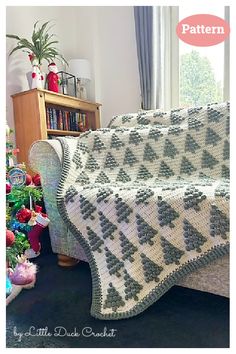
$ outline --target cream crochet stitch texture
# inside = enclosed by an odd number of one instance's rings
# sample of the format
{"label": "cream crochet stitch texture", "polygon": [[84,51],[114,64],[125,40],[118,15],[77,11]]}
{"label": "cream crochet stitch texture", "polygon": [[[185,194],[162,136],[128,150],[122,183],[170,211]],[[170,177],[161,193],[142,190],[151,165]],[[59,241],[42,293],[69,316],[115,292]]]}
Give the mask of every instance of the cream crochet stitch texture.
{"label": "cream crochet stitch texture", "polygon": [[117,319],[131,317],[143,311],[160,297],[181,277],[228,252],[229,246],[229,103],[222,103],[187,109],[180,109],[167,112],[155,111],[124,115],[114,117],[107,128],[86,132],[78,138],[59,138],[63,148],[63,170],[57,197],[58,207],[63,219],[85,250],[92,273],[93,291],[91,314],[99,319]]}

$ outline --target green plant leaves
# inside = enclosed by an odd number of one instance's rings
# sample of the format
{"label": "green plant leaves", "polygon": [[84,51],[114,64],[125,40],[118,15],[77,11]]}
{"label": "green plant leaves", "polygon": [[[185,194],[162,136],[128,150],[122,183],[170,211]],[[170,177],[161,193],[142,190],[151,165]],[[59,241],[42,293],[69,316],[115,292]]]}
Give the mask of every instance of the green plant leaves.
{"label": "green plant leaves", "polygon": [[9,56],[16,51],[21,49],[26,48],[22,45],[20,46],[18,46],[13,49],[9,54]]}
{"label": "green plant leaves", "polygon": [[6,37],[18,40],[17,46],[10,52],[9,56],[13,54],[15,51],[25,49],[28,54],[32,52],[39,61],[39,64],[41,64],[43,59],[50,63],[56,59],[60,61],[65,62],[68,66],[68,64],[64,57],[59,53],[57,48],[53,45],[59,43],[58,40],[51,40],[57,35],[48,33],[49,31],[54,25],[47,27],[51,21],[44,22],[41,27],[37,28],[39,21],[34,22],[32,37],[31,38],[32,42],[31,42],[25,38],[21,38],[16,35],[7,34]]}
{"label": "green plant leaves", "polygon": [[16,35],[13,35],[7,34],[6,35],[7,38],[11,38],[19,40],[21,39]]}

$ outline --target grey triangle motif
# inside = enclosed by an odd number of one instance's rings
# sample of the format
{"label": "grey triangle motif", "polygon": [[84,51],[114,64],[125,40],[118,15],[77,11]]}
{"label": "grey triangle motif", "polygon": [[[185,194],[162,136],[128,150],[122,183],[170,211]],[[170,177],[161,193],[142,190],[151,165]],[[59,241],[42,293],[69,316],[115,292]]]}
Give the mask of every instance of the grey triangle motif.
{"label": "grey triangle motif", "polygon": [[121,296],[114,286],[113,287],[112,283],[109,283],[109,287],[107,291],[107,296],[103,307],[104,309],[109,308],[113,309],[112,310],[112,311],[117,312],[117,310],[119,307],[123,307],[125,304]]}
{"label": "grey triangle motif", "polygon": [[131,181],[131,179],[127,173],[125,172],[123,168],[122,167],[119,171],[118,176],[117,174],[116,181],[119,182],[126,183]]}
{"label": "grey triangle motif", "polygon": [[130,121],[131,120],[131,116],[127,115],[123,115],[122,118],[122,124],[126,124],[125,123]]}
{"label": "grey triangle motif", "polygon": [[159,172],[158,176],[160,177],[164,177],[168,178],[174,175],[174,173],[172,169],[163,161],[161,161]]}
{"label": "grey triangle motif", "polygon": [[97,177],[95,181],[95,183],[99,183],[103,184],[110,183],[110,181],[106,174],[102,171],[101,171]]}
{"label": "grey triangle motif", "polygon": [[72,160],[75,164],[76,165],[76,169],[81,168],[82,168],[82,164],[81,157],[79,151],[80,150],[76,150],[76,152],[75,152],[73,157]]}
{"label": "grey triangle motif", "polygon": [[125,283],[124,281],[125,289],[125,299],[128,300],[133,298],[136,302],[137,301],[139,300],[137,295],[138,295],[143,288],[144,287],[135,280],[128,274],[127,270],[124,270],[124,277]]}
{"label": "grey triangle motif", "polygon": [[184,235],[184,239],[186,246],[186,250],[189,251],[195,250],[199,253],[203,252],[202,251],[200,247],[204,244],[207,240],[197,229],[192,226],[188,220],[184,219],[183,222]]}
{"label": "grey triangle motif", "polygon": [[117,150],[118,150],[125,145],[115,133],[114,132],[111,138],[111,146],[109,147],[114,148]]}
{"label": "grey triangle motif", "polygon": [[157,155],[156,153],[153,149],[149,143],[146,143],[144,150],[143,161],[148,161],[152,162],[159,157]]}
{"label": "grey triangle motif", "polygon": [[107,197],[109,197],[112,193],[113,195],[113,190],[111,188],[107,188],[103,187],[105,188],[99,188],[99,189],[96,196],[97,196],[97,203],[99,203],[103,201],[106,203],[108,202]]}
{"label": "grey triangle motif", "polygon": [[228,167],[224,165],[222,165],[222,175],[221,173],[222,178],[224,178],[229,179],[230,177],[230,171]]}
{"label": "grey triangle motif", "polygon": [[83,215],[83,219],[85,220],[89,218],[92,220],[96,219],[95,218],[93,215],[93,214],[96,210],[96,207],[87,200],[84,196],[80,195],[80,206],[81,214]]}
{"label": "grey triangle motif", "polygon": [[181,163],[180,170],[180,174],[184,174],[191,175],[194,171],[198,171],[197,170],[188,159],[184,156],[183,157]]}
{"label": "grey triangle motif", "polygon": [[152,241],[152,237],[153,238],[157,235],[158,231],[153,228],[138,214],[136,214],[136,221],[138,234],[139,242],[140,244],[144,244],[147,243],[152,246],[155,243]]}
{"label": "grey triangle motif", "polygon": [[107,247],[105,247],[105,252],[107,267],[110,275],[116,274],[115,275],[118,277],[122,276],[121,275],[119,271],[123,268],[124,264],[123,261],[120,261]]}
{"label": "grey triangle motif", "polygon": [[214,109],[208,105],[207,110],[208,118],[208,122],[214,122],[218,123],[220,120],[222,116],[223,118],[223,114],[218,111]]}
{"label": "grey triangle motif", "polygon": [[152,140],[158,141],[163,135],[159,129],[157,128],[151,128],[148,136],[149,139],[154,139]]}
{"label": "grey triangle motif", "polygon": [[100,253],[102,252],[101,246],[105,243],[104,242],[89,226],[87,226],[87,230],[88,238],[91,248],[91,249],[94,253],[96,251]]}
{"label": "grey triangle motif", "polygon": [[185,148],[185,152],[190,152],[195,153],[197,149],[201,148],[200,147],[200,146],[193,138],[190,134],[188,134],[186,135]]}
{"label": "grey triangle motif", "polygon": [[138,248],[132,244],[124,234],[121,230],[119,233],[120,235],[121,247],[122,259],[124,262],[127,258],[131,263],[134,262],[133,254],[138,251]]}
{"label": "grey triangle motif", "polygon": [[141,189],[137,191],[136,200],[136,204],[138,205],[142,203],[144,203],[146,206],[148,203],[147,199],[154,195],[153,189],[152,191],[150,188],[144,188],[146,189]]}
{"label": "grey triangle motif", "polygon": [[90,182],[89,178],[85,172],[83,170],[79,175],[75,181],[76,183],[80,183],[82,185],[88,184]]}
{"label": "grey triangle motif", "polygon": [[89,155],[89,157],[86,163],[85,168],[86,169],[90,171],[91,172],[93,172],[100,168],[99,164],[97,163],[95,158],[91,155]]}
{"label": "grey triangle motif", "polygon": [[175,125],[176,124],[180,124],[184,119],[185,121],[185,118],[172,112],[171,113],[170,118],[171,124]]}
{"label": "grey triangle motif", "polygon": [[147,180],[153,177],[153,176],[144,165],[141,165],[139,168],[138,174],[137,176],[137,180]]}
{"label": "grey triangle motif", "polygon": [[163,237],[161,237],[161,244],[163,251],[165,264],[168,265],[174,263],[177,265],[181,264],[180,263],[179,261],[182,256],[183,256],[184,252],[184,251],[181,250],[174,246],[168,241]]}
{"label": "grey triangle motif", "polygon": [[221,137],[212,129],[208,127],[206,133],[206,141],[205,139],[206,145],[213,145],[213,146],[217,145],[217,144],[221,139]]}
{"label": "grey triangle motif", "polygon": [[112,154],[109,152],[108,151],[106,158],[104,166],[104,168],[108,168],[112,170],[113,169],[116,167],[120,166],[119,165],[116,161]]}
{"label": "grey triangle motif", "polygon": [[143,116],[138,116],[137,119],[137,123],[143,125],[148,125],[150,122],[150,120]]}
{"label": "grey triangle motif", "polygon": [[120,198],[118,194],[116,194],[116,197],[115,202],[116,206],[115,206],[117,218],[117,222],[120,223],[123,221],[127,223],[129,223],[129,221],[128,217],[133,211],[133,209],[129,207],[129,205],[124,202],[121,197]]}
{"label": "grey triangle motif", "polygon": [[186,189],[183,200],[184,202],[184,208],[187,209],[192,208],[197,212],[201,210],[200,206],[199,205],[202,201],[206,199],[206,196],[202,193],[204,192],[199,191],[196,187],[192,186]]}
{"label": "grey triangle motif", "polygon": [[99,216],[100,223],[102,234],[103,232],[103,239],[110,238],[108,239],[114,240],[114,236],[113,233],[117,230],[117,226],[110,222],[108,218],[106,218],[104,214],[100,211],[98,212]]}
{"label": "grey triangle motif", "polygon": [[139,161],[137,159],[130,148],[126,148],[123,164],[125,164],[123,165],[128,164],[130,166],[134,166],[132,165]]}
{"label": "grey triangle motif", "polygon": [[176,154],[180,153],[179,152],[178,150],[172,142],[168,139],[165,140],[164,151],[164,156],[171,157],[171,158],[175,158]]}
{"label": "grey triangle motif", "polygon": [[160,197],[159,195],[157,204],[158,208],[158,217],[159,223],[161,227],[165,226],[169,226],[170,228],[174,228],[175,226],[172,221],[173,221],[180,216],[178,212],[175,211],[167,202],[163,200],[161,196]]}
{"label": "grey triangle motif", "polygon": [[204,125],[201,121],[194,117],[190,116],[188,120],[188,127],[189,129],[193,129],[197,131],[199,131],[201,127],[205,126]]}
{"label": "grey triangle motif", "polygon": [[229,228],[230,224],[229,223],[229,219],[226,215],[226,214],[221,211],[216,205],[212,205],[210,215],[211,213],[210,222],[210,235],[213,237],[220,235],[223,239],[227,239],[227,233],[229,232]]}
{"label": "grey triangle motif", "polygon": [[137,131],[133,130],[131,132],[130,130],[129,139],[129,143],[131,144],[138,145],[141,141],[142,143],[143,139],[139,133]]}
{"label": "grey triangle motif", "polygon": [[144,274],[145,282],[148,283],[152,281],[158,282],[160,281],[159,276],[162,271],[163,271],[163,267],[160,266],[155,263],[151,260],[146,255],[142,253],[141,256],[141,258],[143,269]]}
{"label": "grey triangle motif", "polygon": [[230,156],[230,145],[228,140],[226,140],[224,141],[223,156],[223,160],[229,160]]}
{"label": "grey triangle motif", "polygon": [[213,169],[214,166],[220,162],[212,156],[207,150],[203,150],[202,161],[202,168],[208,168]]}
{"label": "grey triangle motif", "polygon": [[94,151],[98,151],[99,153],[103,150],[106,149],[104,142],[98,137],[100,136],[95,135],[94,138],[94,142],[92,150]]}
{"label": "grey triangle motif", "polygon": [[66,204],[68,204],[70,202],[74,202],[74,198],[77,194],[78,196],[78,191],[76,190],[74,186],[71,185],[66,192],[64,198]]}

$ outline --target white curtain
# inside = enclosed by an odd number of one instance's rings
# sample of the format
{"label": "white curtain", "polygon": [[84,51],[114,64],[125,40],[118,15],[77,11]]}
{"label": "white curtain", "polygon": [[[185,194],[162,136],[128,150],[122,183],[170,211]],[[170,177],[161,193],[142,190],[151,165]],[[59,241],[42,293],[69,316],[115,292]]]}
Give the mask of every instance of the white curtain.
{"label": "white curtain", "polygon": [[[223,91],[224,101],[230,100],[230,39],[226,39],[224,47],[224,87]],[[230,22],[230,8],[229,6],[225,6],[225,19],[229,24]]]}
{"label": "white curtain", "polygon": [[178,7],[168,6],[159,6],[154,8],[154,31],[153,40],[154,62],[155,70],[153,70],[155,77],[153,91],[153,95],[155,104],[155,108],[160,108],[166,110],[173,108],[178,107],[179,103],[179,55],[178,38],[174,32],[178,22]]}

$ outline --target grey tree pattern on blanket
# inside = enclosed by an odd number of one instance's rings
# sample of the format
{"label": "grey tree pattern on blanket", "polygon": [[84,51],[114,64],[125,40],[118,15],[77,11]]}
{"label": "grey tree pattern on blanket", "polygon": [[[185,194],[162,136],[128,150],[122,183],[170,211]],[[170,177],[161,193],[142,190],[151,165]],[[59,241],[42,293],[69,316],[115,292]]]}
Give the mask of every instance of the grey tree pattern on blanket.
{"label": "grey tree pattern on blanket", "polygon": [[180,109],[163,112],[159,110],[131,113],[113,117],[108,127],[87,132],[78,138],[59,138],[63,148],[63,169],[57,195],[58,207],[62,218],[85,251],[91,269],[93,290],[91,314],[99,319],[119,319],[133,316],[143,311],[166,292],[179,278],[229,252],[229,103],[214,103],[206,106]]}

